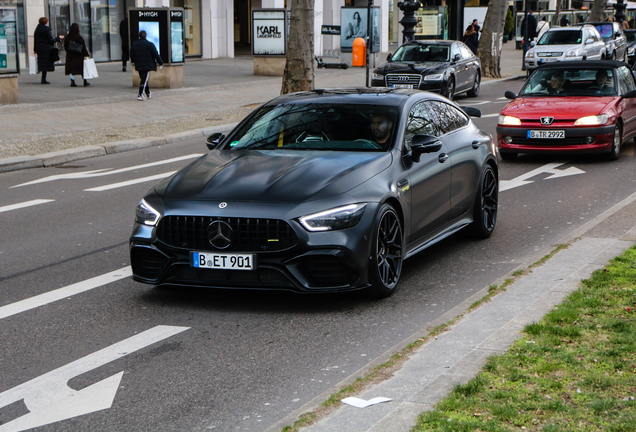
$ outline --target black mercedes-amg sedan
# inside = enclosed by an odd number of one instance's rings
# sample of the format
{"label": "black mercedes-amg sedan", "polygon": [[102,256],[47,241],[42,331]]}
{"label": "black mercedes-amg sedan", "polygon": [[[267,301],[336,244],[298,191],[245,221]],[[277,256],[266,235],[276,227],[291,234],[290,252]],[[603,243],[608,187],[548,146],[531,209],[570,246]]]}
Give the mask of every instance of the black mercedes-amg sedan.
{"label": "black mercedes-amg sedan", "polygon": [[496,149],[491,136],[481,131],[467,114],[480,116],[479,109],[460,107],[443,97],[428,92],[369,88],[316,90],[279,96],[254,111],[226,136],[217,133],[208,138],[208,153],[152,188],[139,203],[129,246],[134,280],[155,285],[288,290],[299,292],[337,292],[365,289],[376,298],[390,296],[397,288],[403,260],[464,228],[478,238],[488,238],[495,228],[498,198],[498,170]]}
{"label": "black mercedes-amg sedan", "polygon": [[481,81],[481,62],[464,43],[457,41],[435,40],[418,40],[408,42],[400,46],[395,53],[388,55],[388,62],[379,66],[373,71],[372,80],[372,87],[382,87],[419,89],[439,93],[452,100],[457,94],[466,92],[469,97],[478,97]]}

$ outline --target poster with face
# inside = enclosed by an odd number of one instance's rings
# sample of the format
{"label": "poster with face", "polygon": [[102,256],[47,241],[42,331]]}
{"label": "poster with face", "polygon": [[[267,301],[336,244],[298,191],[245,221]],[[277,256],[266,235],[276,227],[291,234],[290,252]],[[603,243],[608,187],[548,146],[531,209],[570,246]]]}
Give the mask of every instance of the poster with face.
{"label": "poster with face", "polygon": [[[353,42],[356,38],[361,37],[366,41],[367,35],[367,8],[351,7],[341,7],[341,52],[352,52]],[[380,52],[381,21],[381,16],[380,7],[373,7],[371,10],[371,52]]]}

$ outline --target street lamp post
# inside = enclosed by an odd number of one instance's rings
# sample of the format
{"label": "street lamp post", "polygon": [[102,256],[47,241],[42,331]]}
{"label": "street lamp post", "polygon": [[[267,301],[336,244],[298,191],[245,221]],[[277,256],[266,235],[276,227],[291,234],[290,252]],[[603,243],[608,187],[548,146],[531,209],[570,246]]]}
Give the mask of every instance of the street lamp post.
{"label": "street lamp post", "polygon": [[397,3],[398,8],[403,11],[404,15],[400,23],[404,28],[403,32],[404,38],[403,42],[415,40],[415,32],[414,28],[417,24],[417,20],[415,17],[415,13],[421,6],[420,1],[412,0],[408,0],[406,1],[401,1]]}
{"label": "street lamp post", "polygon": [[616,19],[616,21],[622,24],[625,19],[625,13],[626,5],[623,0],[617,0],[616,5],[615,3],[613,7],[614,7],[616,11],[615,15]]}

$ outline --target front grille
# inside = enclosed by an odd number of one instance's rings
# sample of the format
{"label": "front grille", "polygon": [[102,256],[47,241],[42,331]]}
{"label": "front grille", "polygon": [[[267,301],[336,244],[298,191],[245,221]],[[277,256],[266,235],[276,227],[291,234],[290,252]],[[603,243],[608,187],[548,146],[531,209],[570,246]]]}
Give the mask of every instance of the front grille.
{"label": "front grille", "polygon": [[147,247],[133,247],[131,250],[131,264],[134,274],[145,279],[157,280],[160,276],[164,268],[168,263],[169,259],[158,251]]}
{"label": "front grille", "polygon": [[563,139],[533,139],[522,137],[516,136],[512,136],[512,144],[525,145],[535,145],[555,146],[564,145],[577,145],[590,144],[583,141],[587,138],[585,137],[567,137]]}
{"label": "front grille", "polygon": [[233,231],[233,242],[222,252],[274,252],[288,249],[296,245],[297,237],[290,225],[284,221],[272,219],[212,217],[204,216],[167,216],[161,220],[157,229],[157,238],[162,242],[173,247],[206,251],[219,251],[208,241],[208,226],[214,221],[223,221],[230,225]]}
{"label": "front grille", "polygon": [[540,57],[559,57],[564,53],[562,52],[540,52],[542,53],[537,53],[537,56]]}
{"label": "front grille", "polygon": [[407,84],[412,85],[417,89],[421,83],[422,75],[394,74],[387,74],[386,77],[386,83],[387,87],[391,87],[393,85],[403,85]]}

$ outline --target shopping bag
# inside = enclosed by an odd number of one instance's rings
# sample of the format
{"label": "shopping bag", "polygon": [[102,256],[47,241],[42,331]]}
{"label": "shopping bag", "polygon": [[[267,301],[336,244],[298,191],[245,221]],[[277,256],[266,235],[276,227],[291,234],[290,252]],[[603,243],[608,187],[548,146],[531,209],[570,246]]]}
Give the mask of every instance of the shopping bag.
{"label": "shopping bag", "polygon": [[83,78],[86,79],[91,79],[98,78],[98,75],[95,63],[93,58],[87,58],[89,59],[84,59],[83,68]]}
{"label": "shopping bag", "polygon": [[38,72],[37,56],[30,56],[29,59],[29,74],[37,74]]}

